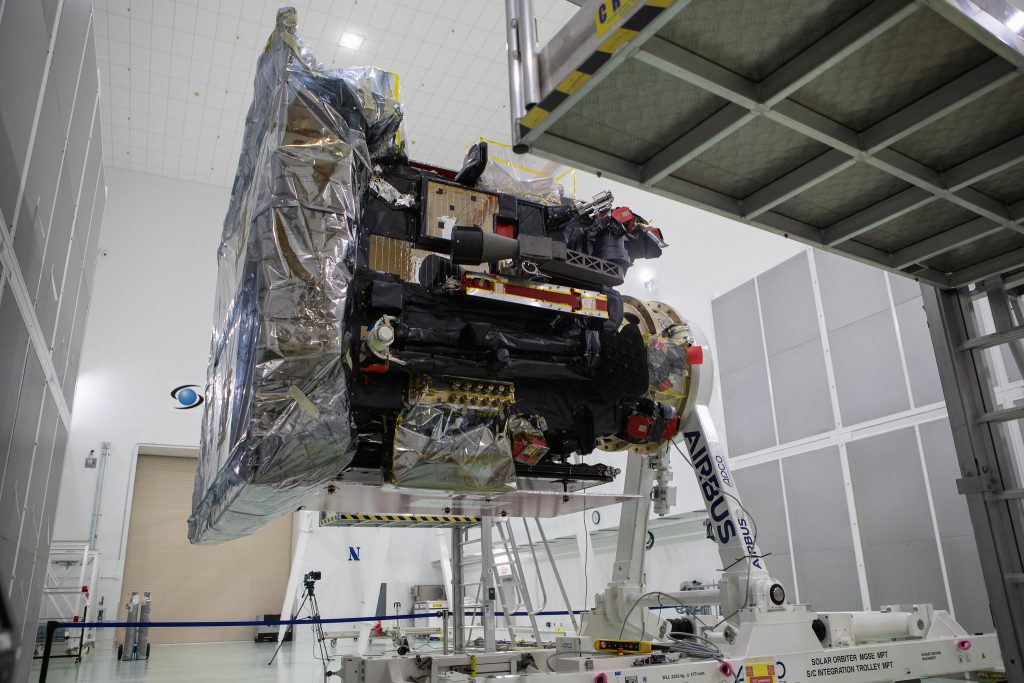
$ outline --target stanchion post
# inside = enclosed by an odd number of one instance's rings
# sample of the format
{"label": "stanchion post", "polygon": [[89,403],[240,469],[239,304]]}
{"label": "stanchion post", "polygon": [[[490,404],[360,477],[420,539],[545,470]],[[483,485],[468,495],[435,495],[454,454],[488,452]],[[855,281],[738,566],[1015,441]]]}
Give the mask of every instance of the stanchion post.
{"label": "stanchion post", "polygon": [[448,634],[449,624],[449,609],[445,609],[441,612],[442,620],[442,638],[443,654],[446,655],[449,653],[449,638]]}
{"label": "stanchion post", "polygon": [[40,671],[39,683],[45,683],[47,677],[49,661],[51,655],[53,640],[58,626],[58,622],[54,620],[49,620],[46,624],[46,634],[41,668]]}

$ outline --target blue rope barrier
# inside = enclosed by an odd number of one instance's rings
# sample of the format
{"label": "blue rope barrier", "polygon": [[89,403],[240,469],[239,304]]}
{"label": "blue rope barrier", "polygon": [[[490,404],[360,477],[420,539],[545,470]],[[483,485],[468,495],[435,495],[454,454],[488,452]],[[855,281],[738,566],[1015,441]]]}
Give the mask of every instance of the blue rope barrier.
{"label": "blue rope barrier", "polygon": [[[57,622],[57,628],[122,628],[144,626],[148,627],[167,628],[253,626],[271,626],[350,623],[408,620],[434,616],[441,617],[443,613],[439,611],[434,613],[423,613],[407,615],[377,616],[340,618],[273,620],[221,621],[184,621],[150,622]],[[535,613],[536,616],[567,616],[571,611],[543,611]],[[467,616],[482,616],[482,612],[463,612]],[[528,612],[515,612],[510,616],[528,616]],[[495,616],[504,616],[504,612],[495,612]],[[573,611],[572,614],[580,614],[584,611]]]}

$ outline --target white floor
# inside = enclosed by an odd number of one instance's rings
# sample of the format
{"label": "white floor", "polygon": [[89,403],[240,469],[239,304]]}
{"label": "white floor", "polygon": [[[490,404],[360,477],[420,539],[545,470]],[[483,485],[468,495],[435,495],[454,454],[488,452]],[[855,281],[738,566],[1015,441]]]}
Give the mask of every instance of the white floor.
{"label": "white floor", "polygon": [[[111,681],[126,683],[163,683],[178,682],[199,683],[232,681],[288,683],[324,683],[320,661],[314,659],[314,641],[306,634],[297,641],[286,643],[274,663],[267,666],[277,644],[245,642],[175,645],[152,645],[150,660],[117,662],[115,649],[103,647],[86,655],[82,663],[75,664],[73,659],[51,659],[47,683],[104,683]],[[329,668],[333,670],[340,668],[340,656],[354,651],[352,640],[341,640],[330,652],[335,656]],[[375,643],[370,653],[390,656],[392,647],[390,642]],[[29,681],[39,681],[40,663],[36,660]],[[440,651],[440,645],[419,644],[421,652]],[[332,677],[331,681],[337,683],[340,679]]]}

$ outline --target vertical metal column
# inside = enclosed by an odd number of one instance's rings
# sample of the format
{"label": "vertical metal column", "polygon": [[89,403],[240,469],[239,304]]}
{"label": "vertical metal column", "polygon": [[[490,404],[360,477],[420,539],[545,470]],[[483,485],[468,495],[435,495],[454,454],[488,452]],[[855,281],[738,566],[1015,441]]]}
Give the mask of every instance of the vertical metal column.
{"label": "vertical metal column", "polygon": [[496,652],[495,619],[496,579],[494,572],[493,541],[493,521],[491,516],[482,516],[480,526],[481,562],[481,589],[482,621],[484,636],[484,652]]}
{"label": "vertical metal column", "polygon": [[640,586],[644,585],[644,564],[649,516],[651,502],[650,493],[655,477],[655,472],[649,467],[649,456],[629,453],[624,478],[623,491],[629,494],[639,494],[638,498],[622,503],[621,508],[616,554],[612,575],[612,582],[633,583]]}
{"label": "vertical metal column", "polygon": [[984,366],[983,349],[1005,343],[1009,329],[981,338],[969,297],[965,290],[939,290],[923,284],[923,297],[962,478],[957,481],[958,489],[966,498],[981,562],[986,587],[1008,679],[1012,681],[1024,681],[1024,594],[1024,553],[1021,544],[1024,534],[1021,501],[1024,492],[1021,488],[1011,452],[998,423],[1015,418],[1016,410],[1000,410],[995,406],[992,379]]}
{"label": "vertical metal column", "polygon": [[506,16],[506,35],[508,55],[511,127],[514,132],[517,128],[519,119],[526,114],[523,91],[522,54],[520,47],[520,19],[518,13],[518,0],[505,0]]}
{"label": "vertical metal column", "polygon": [[464,630],[465,616],[463,574],[463,552],[462,537],[465,530],[461,527],[452,527],[451,532],[451,601],[449,606],[452,613],[452,640],[454,652],[462,652],[465,648],[465,634]]}

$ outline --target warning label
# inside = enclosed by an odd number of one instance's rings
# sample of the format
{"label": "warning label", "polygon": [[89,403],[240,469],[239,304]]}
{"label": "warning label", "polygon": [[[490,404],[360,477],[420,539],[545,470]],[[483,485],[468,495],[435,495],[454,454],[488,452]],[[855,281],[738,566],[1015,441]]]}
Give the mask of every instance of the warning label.
{"label": "warning label", "polygon": [[754,660],[749,660],[744,663],[745,675],[746,683],[777,683],[775,660],[760,661]]}

